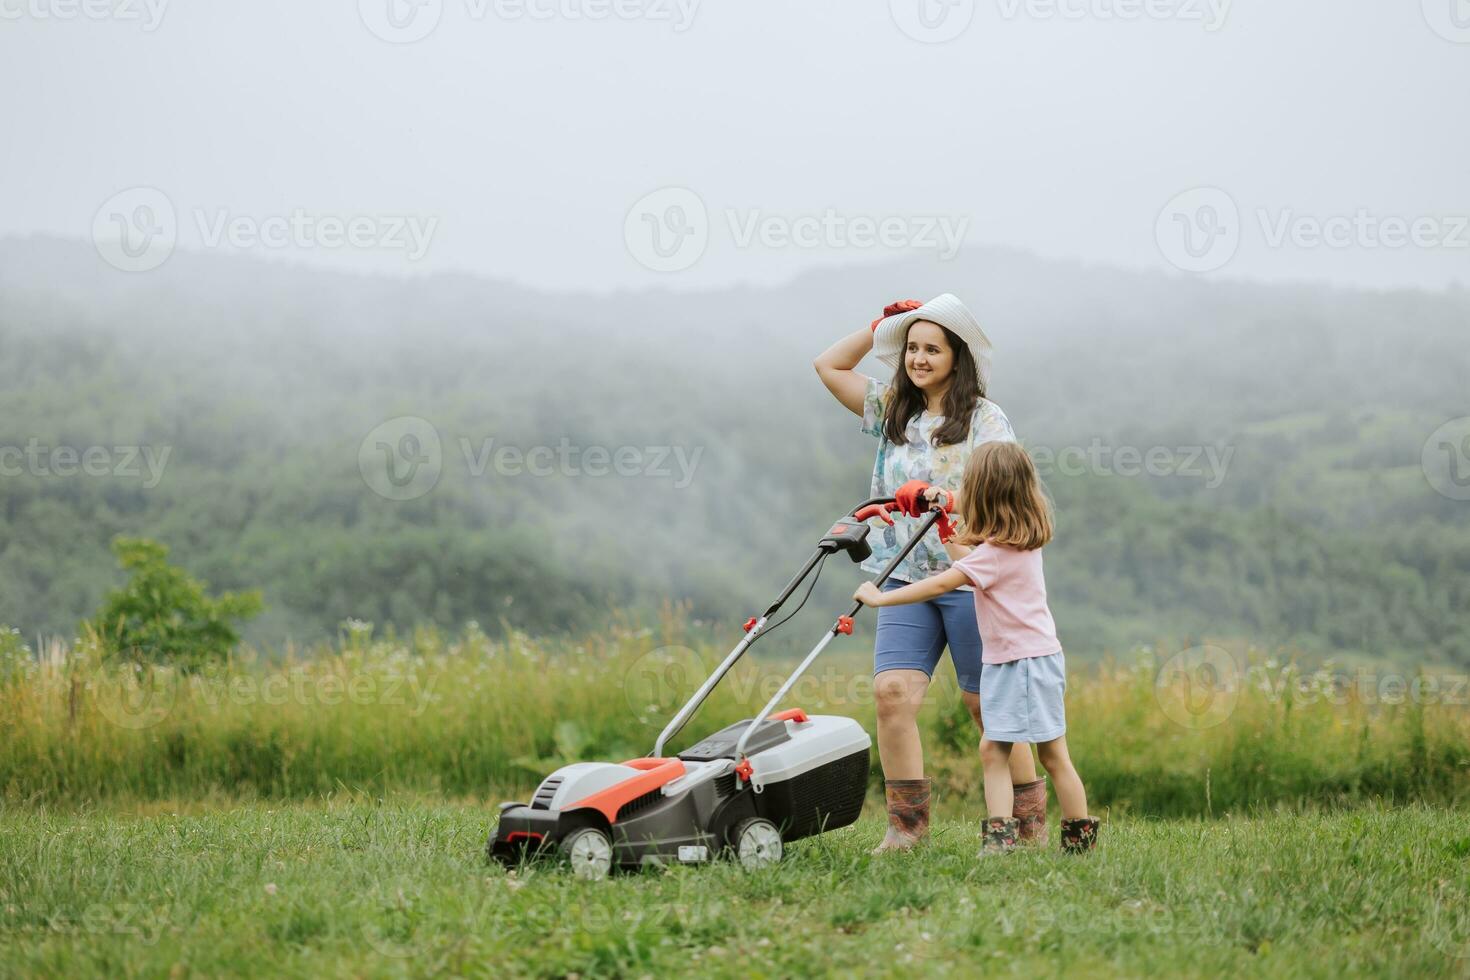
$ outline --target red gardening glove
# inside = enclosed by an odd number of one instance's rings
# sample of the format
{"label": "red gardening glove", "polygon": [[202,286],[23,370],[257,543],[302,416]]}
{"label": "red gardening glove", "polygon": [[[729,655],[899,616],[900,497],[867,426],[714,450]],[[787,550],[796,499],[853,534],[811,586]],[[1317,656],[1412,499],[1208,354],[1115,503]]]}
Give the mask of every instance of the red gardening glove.
{"label": "red gardening glove", "polygon": [[918,518],[929,508],[928,500],[923,496],[923,492],[931,486],[925,481],[919,480],[910,480],[899,488],[895,493],[894,498],[900,507],[902,512],[909,517]]}
{"label": "red gardening glove", "polygon": [[924,304],[920,301],[911,299],[894,302],[885,307],[883,316],[872,322],[870,329],[875,332],[878,325],[886,318],[918,309]]}
{"label": "red gardening glove", "polygon": [[957,530],[948,515],[948,510],[945,510],[936,522],[935,526],[939,536],[941,543],[949,543],[954,536]]}

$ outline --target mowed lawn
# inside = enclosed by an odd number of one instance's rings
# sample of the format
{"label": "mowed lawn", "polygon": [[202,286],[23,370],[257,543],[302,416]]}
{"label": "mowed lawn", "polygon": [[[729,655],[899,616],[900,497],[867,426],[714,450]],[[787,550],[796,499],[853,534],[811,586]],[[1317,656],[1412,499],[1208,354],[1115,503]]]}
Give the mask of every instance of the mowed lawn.
{"label": "mowed lawn", "polygon": [[883,827],[871,814],[855,827],[792,846],[780,867],[750,874],[729,863],[628,874],[589,884],[552,865],[509,872],[485,863],[482,848],[494,817],[487,808],[459,805],[340,803],[332,805],[250,806],[176,815],[42,814],[12,807],[0,814],[0,973],[24,976],[405,975],[558,976],[1051,975],[1470,976],[1470,820],[1463,811],[1410,808],[1171,821],[1113,818],[1098,853],[1078,859],[1049,850],[978,860],[975,824],[941,820],[933,841],[915,856],[874,859],[867,854]]}

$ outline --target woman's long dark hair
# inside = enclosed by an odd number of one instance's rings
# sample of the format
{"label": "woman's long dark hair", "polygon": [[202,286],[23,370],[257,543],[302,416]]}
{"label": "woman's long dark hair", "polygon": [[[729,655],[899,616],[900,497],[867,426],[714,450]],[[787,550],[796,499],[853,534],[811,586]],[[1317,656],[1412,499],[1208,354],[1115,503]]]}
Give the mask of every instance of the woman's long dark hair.
{"label": "woman's long dark hair", "polygon": [[[955,334],[943,325],[939,325],[954,356],[950,384],[944,398],[944,421],[933,434],[933,443],[937,446],[952,445],[966,441],[969,436],[972,416],[978,401],[985,393],[974,359],[967,345]],[[926,397],[909,377],[904,362],[907,346],[907,331],[899,362],[890,390],[884,421],[884,436],[895,445],[906,445],[905,431],[908,421],[926,409]]]}

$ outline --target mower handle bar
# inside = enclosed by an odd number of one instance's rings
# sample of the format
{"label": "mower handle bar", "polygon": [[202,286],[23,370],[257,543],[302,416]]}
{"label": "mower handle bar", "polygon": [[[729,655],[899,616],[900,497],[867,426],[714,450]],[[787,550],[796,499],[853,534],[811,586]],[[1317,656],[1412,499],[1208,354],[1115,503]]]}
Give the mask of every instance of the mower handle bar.
{"label": "mower handle bar", "polygon": [[[819,547],[761,615],[748,624],[745,636],[685,704],[659,735],[651,757],[662,758],[664,745],[679,732],[718,684],[761,634],[769,620],[792,595],[811,572],[831,552],[830,548]],[[941,514],[936,509],[876,580],[880,586],[930,529]],[[878,509],[872,516],[898,510],[897,502],[892,496],[868,498],[853,509],[845,518],[856,521],[868,519],[858,516],[869,509]],[[777,700],[782,697],[824,645],[837,633],[835,626],[824,635],[824,640],[779,692]],[[858,602],[847,619],[856,614],[863,606]],[[774,701],[762,713],[762,718],[772,710]],[[747,735],[754,730],[754,724],[747,729]]]}
{"label": "mower handle bar", "polygon": [[[851,612],[837,621],[787,679],[745,730],[738,741],[734,752],[737,762],[746,758],[746,744],[761,724],[776,708],[799,679],[835,637],[843,631],[843,619],[847,620],[849,633],[851,621],[863,607],[863,603],[855,602]],[[942,508],[935,506],[898,554],[893,557],[873,581],[880,588],[918,543],[946,513]]]}
{"label": "mower handle bar", "polygon": [[[746,635],[683,706],[657,738],[651,757],[662,758],[665,743],[680,731],[713,690],[761,633],[769,620],[791,596],[822,559],[831,552],[819,547],[794,577],[790,580],[777,597],[758,618],[747,624]],[[878,507],[886,511],[897,506],[895,499],[891,496],[867,499],[853,509],[848,516],[856,520],[856,514],[873,507]]]}

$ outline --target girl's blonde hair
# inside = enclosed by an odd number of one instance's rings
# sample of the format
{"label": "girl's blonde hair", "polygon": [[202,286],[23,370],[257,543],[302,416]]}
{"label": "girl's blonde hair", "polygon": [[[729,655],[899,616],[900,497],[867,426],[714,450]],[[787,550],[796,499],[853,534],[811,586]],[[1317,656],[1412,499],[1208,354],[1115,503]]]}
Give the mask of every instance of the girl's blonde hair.
{"label": "girl's blonde hair", "polygon": [[1024,551],[1040,549],[1050,541],[1054,532],[1052,509],[1029,454],[1018,443],[993,441],[982,444],[971,453],[963,478],[961,513],[965,529],[958,539],[960,544],[972,546],[987,542],[998,546]]}

